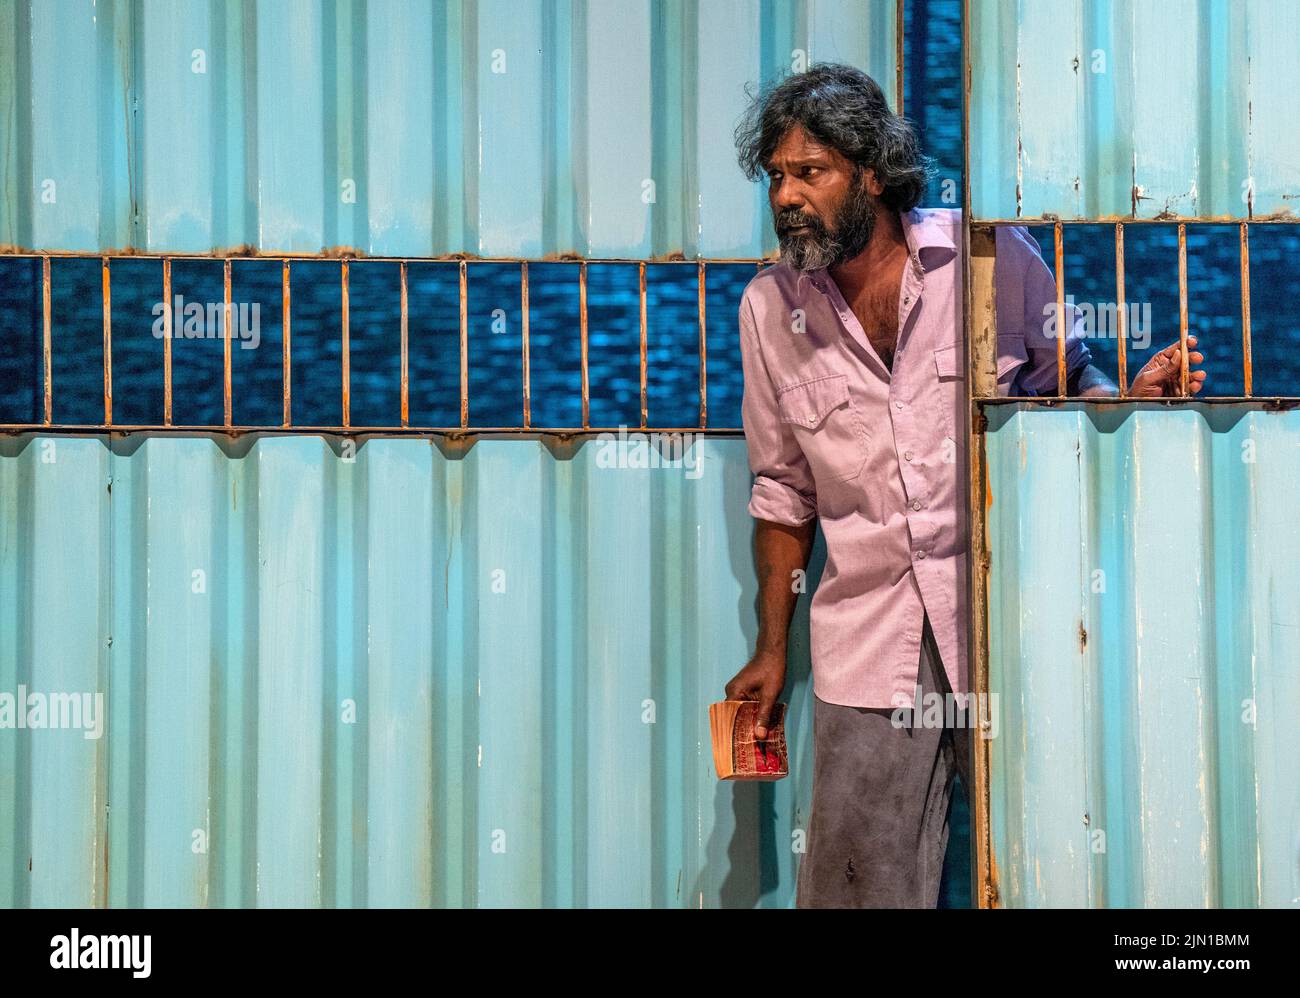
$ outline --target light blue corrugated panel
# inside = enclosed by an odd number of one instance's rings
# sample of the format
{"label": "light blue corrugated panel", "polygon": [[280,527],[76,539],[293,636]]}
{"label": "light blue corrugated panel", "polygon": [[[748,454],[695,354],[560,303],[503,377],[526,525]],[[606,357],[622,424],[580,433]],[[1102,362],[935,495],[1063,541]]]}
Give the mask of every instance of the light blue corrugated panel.
{"label": "light blue corrugated panel", "polygon": [[1001,904],[1011,907],[1294,907],[1300,905],[1300,698],[1300,535],[1294,519],[1300,476],[1300,412],[1192,405],[1173,411],[1149,404],[1090,413],[1077,404],[1044,411],[989,406],[990,687],[999,727],[992,742],[992,825]]}
{"label": "light blue corrugated panel", "polygon": [[1294,217],[1300,190],[1300,134],[1294,126],[1294,95],[1300,88],[1300,68],[1295,40],[1300,34],[1300,7],[1291,0],[1242,0],[1230,4],[1182,0],[981,0],[970,3],[971,29],[970,180],[974,218],[1193,218]]}
{"label": "light blue corrugated panel", "polygon": [[895,76],[895,0],[708,0],[464,0],[361,3],[342,0],[283,0],[255,5],[221,0],[0,0],[0,200],[0,244],[51,250],[198,253],[233,248],[308,254],[342,246],[371,255],[433,256],[448,253],[531,258],[556,253],[639,258],[669,254],[754,258],[773,248],[764,189],[742,177],[731,135],[745,102],[744,88],[811,60],[848,62],[871,72],[892,95]]}
{"label": "light blue corrugated panel", "polygon": [[806,605],[796,618],[789,688],[792,776],[775,784],[720,784],[713,771],[706,712],[754,647],[752,522],[743,508],[751,482],[741,438],[698,440],[678,467],[608,467],[618,445],[592,439],[566,454],[534,439],[480,439],[460,455],[426,439],[367,439],[350,456],[341,439],[277,436],[222,443],[210,438],[22,437],[0,440],[0,694],[104,693],[102,737],[78,730],[0,726],[0,906],[788,906],[811,787],[811,718]]}

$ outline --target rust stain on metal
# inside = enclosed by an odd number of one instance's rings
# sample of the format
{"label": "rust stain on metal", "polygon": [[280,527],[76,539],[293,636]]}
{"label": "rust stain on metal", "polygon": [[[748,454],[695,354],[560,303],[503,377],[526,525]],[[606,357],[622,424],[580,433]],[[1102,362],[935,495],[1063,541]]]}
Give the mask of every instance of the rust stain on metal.
{"label": "rust stain on metal", "polygon": [[291,408],[291,297],[290,262],[286,259],[282,264],[282,424],[286,428],[292,425]]}
{"label": "rust stain on metal", "polygon": [[639,376],[640,428],[646,428],[648,419],[647,383],[647,301],[646,266],[643,261],[638,268],[639,324]]}
{"label": "rust stain on metal", "polygon": [[780,256],[776,251],[760,257],[709,257],[689,256],[679,249],[638,257],[592,257],[574,250],[553,251],[537,257],[520,257],[479,254],[459,251],[445,253],[392,255],[372,254],[351,246],[324,247],[317,252],[262,249],[248,243],[191,252],[163,252],[129,245],[97,248],[93,250],[58,250],[4,242],[0,246],[0,256],[68,258],[75,259],[107,256],[112,258],[210,260],[225,259],[275,261],[285,260],[449,263],[466,262],[501,263],[577,263],[586,262],[634,265],[640,263],[663,264],[692,264],[702,260],[713,263],[766,264],[776,263]]}
{"label": "rust stain on metal", "polygon": [[1082,653],[1086,648],[1088,637],[1086,629],[1082,620],[1079,623],[1078,631],[1079,647]]}
{"label": "rust stain on metal", "polygon": [[400,265],[400,417],[402,427],[409,426],[409,377],[408,354],[408,279],[407,264],[404,260]]}
{"label": "rust stain on metal", "polygon": [[1241,302],[1244,393],[1247,397],[1252,394],[1253,378],[1253,366],[1251,348],[1251,299],[1248,225],[1243,222],[1240,226],[1239,238],[1240,254]]}
{"label": "rust stain on metal", "polygon": [[460,423],[462,427],[468,427],[468,364],[467,347],[468,325],[467,284],[467,263],[463,258],[459,264],[458,274],[459,280],[459,351],[460,373]]}
{"label": "rust stain on metal", "polygon": [[1186,223],[1179,223],[1177,232],[1178,254],[1179,312],[1180,360],[1180,395],[1185,396],[1189,395],[1188,380],[1189,374],[1187,337],[1188,333],[1187,253],[1186,248]]}
{"label": "rust stain on metal", "polygon": [[171,258],[163,258],[163,272],[164,333],[163,342],[164,364],[164,425],[170,426],[172,422],[172,335]]}
{"label": "rust stain on metal", "polygon": [[43,421],[46,426],[52,424],[52,326],[51,303],[51,279],[50,260],[47,255],[42,261],[42,342],[43,364]]}
{"label": "rust stain on metal", "polygon": [[[1210,215],[1181,215],[1175,214],[1163,217],[1141,217],[1111,213],[1092,216],[1067,218],[1052,212],[1045,212],[1037,216],[1027,216],[1019,215],[1014,218],[980,218],[976,225],[994,227],[1055,224],[1058,220],[1067,226],[1085,226],[1120,223],[1135,225],[1169,225],[1172,220],[1201,225],[1238,225],[1243,221],[1258,224],[1293,226],[1300,223],[1300,216],[1284,209],[1266,216],[1255,216],[1245,220],[1242,216],[1228,214]],[[709,260],[714,263],[725,261]]]}
{"label": "rust stain on metal", "polygon": [[583,428],[589,427],[589,401],[588,329],[587,280],[587,262],[580,263],[579,274],[580,336],[581,411]]}
{"label": "rust stain on metal", "polygon": [[523,424],[526,429],[531,424],[531,393],[530,348],[529,287],[528,264],[525,260],[521,265],[520,283],[521,305],[522,400]]}
{"label": "rust stain on metal", "polygon": [[1054,224],[1056,308],[1057,371],[1058,375],[1058,395],[1063,398],[1067,395],[1067,379],[1065,337],[1065,314],[1063,248],[1063,223],[1058,219]]}
{"label": "rust stain on metal", "polygon": [[344,427],[350,426],[350,325],[349,262],[345,258],[341,263],[341,341],[342,363],[342,420]]}
{"label": "rust stain on metal", "polygon": [[223,425],[228,427],[233,425],[232,410],[232,369],[231,336],[232,286],[231,261],[228,257],[223,264]]}
{"label": "rust stain on metal", "polygon": [[112,345],[111,322],[111,283],[109,258],[105,255],[101,262],[103,340],[103,390],[104,424],[111,427],[113,419],[112,392]]}
{"label": "rust stain on metal", "polygon": [[706,264],[700,260],[697,271],[698,281],[699,364],[699,424],[701,428],[707,427],[707,346],[706,323]]}
{"label": "rust stain on metal", "polygon": [[1127,376],[1127,357],[1126,344],[1127,334],[1124,227],[1123,223],[1116,223],[1115,229],[1116,288],[1117,292],[1116,304],[1119,390],[1121,398],[1126,398],[1128,393]]}

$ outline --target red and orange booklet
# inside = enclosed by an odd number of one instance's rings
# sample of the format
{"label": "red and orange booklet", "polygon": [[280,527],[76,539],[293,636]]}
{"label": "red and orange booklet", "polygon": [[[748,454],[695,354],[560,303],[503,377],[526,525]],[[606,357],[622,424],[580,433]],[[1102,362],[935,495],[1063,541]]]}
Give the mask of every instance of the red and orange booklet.
{"label": "red and orange booklet", "polygon": [[777,702],[773,707],[765,740],[755,738],[754,729],[759,705],[757,701],[726,700],[709,705],[711,739],[716,771],[721,780],[776,780],[788,775],[788,753],[784,729],[785,704]]}

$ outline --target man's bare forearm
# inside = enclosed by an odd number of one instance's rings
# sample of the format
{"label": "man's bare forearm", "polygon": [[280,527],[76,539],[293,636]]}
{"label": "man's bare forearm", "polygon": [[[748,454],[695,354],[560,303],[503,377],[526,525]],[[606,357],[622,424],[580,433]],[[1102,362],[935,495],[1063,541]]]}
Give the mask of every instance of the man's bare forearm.
{"label": "man's bare forearm", "polygon": [[755,545],[757,570],[759,581],[759,630],[755,654],[775,654],[785,658],[789,625],[798,597],[794,583],[795,572],[806,569],[816,531],[816,518],[803,525],[795,527],[764,520],[756,521]]}

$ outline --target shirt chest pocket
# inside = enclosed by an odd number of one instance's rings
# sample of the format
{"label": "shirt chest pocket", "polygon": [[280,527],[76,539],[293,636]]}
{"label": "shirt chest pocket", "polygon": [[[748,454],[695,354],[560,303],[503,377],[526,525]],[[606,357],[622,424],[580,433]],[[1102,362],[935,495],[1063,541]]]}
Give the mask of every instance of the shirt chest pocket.
{"label": "shirt chest pocket", "polygon": [[781,421],[789,425],[801,448],[817,481],[841,482],[856,478],[865,464],[868,454],[868,433],[850,394],[847,374],[825,376],[778,389],[778,405]]}

